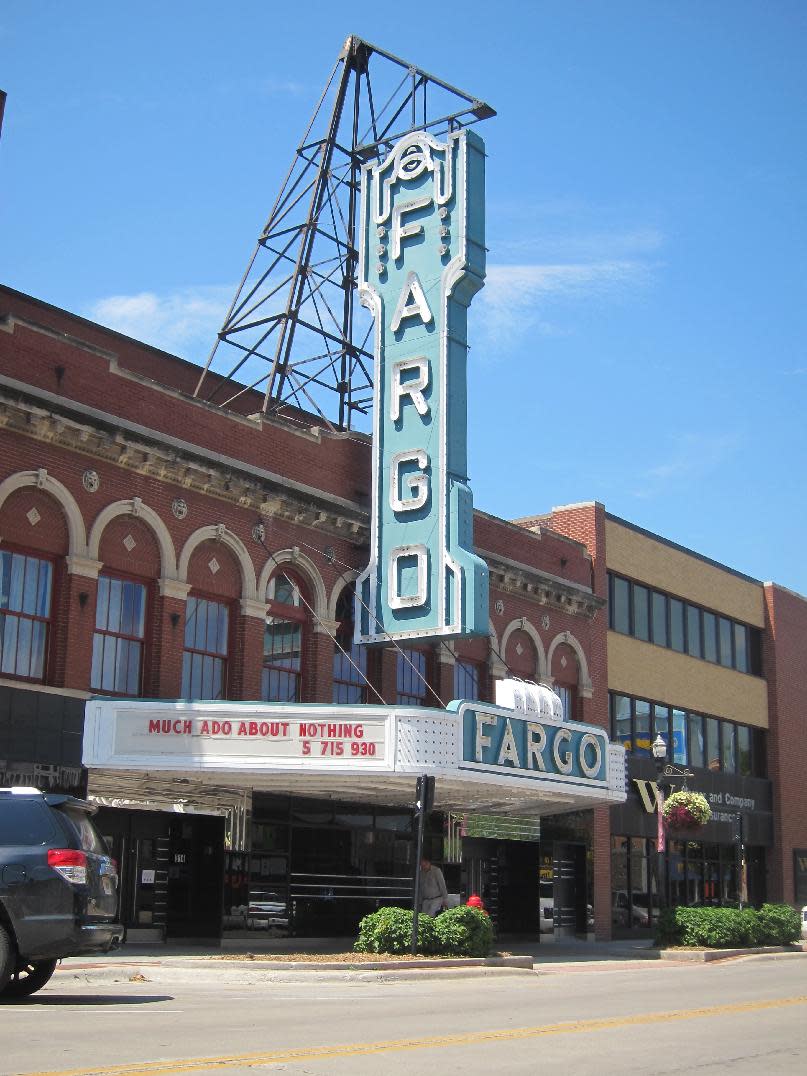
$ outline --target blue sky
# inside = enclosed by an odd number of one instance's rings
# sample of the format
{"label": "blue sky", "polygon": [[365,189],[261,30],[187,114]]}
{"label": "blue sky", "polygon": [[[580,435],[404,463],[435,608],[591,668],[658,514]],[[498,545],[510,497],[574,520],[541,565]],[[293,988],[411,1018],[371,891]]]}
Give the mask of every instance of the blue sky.
{"label": "blue sky", "polygon": [[342,41],[354,32],[492,103],[499,115],[477,128],[487,141],[489,278],[471,309],[469,377],[472,485],[477,506],[507,519],[546,510],[554,505],[598,498],[613,512],[757,578],[776,581],[807,595],[805,445],[807,370],[807,3],[738,0],[466,3],[455,8],[415,2],[369,10],[370,5],[190,2],[118,4],[6,1],[0,10],[0,85],[9,95],[0,149],[0,278],[6,284],[192,359],[203,362]]}

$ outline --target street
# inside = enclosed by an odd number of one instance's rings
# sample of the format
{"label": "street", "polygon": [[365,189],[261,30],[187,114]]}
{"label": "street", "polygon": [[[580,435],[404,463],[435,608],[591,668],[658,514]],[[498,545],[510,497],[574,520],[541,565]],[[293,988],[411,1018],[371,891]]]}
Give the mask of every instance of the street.
{"label": "street", "polygon": [[201,971],[197,981],[171,981],[170,969],[134,973],[146,981],[86,984],[60,971],[46,989],[25,1002],[0,1008],[2,1074],[114,1074],[243,1073],[264,1069],[296,1074],[405,1074],[414,1069],[444,1073],[531,1073],[547,1067],[574,1073],[731,1073],[794,1073],[807,1070],[807,964],[804,957],[787,955],[683,966],[652,961],[540,968],[537,972],[481,978],[395,982],[334,981],[315,976],[300,982],[216,982],[216,971]]}

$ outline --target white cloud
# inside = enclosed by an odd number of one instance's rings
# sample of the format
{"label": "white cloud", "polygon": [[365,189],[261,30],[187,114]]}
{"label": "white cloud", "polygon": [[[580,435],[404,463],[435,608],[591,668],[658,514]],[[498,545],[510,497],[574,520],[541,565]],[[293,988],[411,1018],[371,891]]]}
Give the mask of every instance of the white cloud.
{"label": "white cloud", "polygon": [[478,314],[481,333],[496,351],[513,344],[528,330],[556,334],[563,331],[546,319],[548,308],[562,300],[569,301],[583,297],[602,296],[620,289],[638,285],[647,274],[647,267],[634,260],[605,260],[607,261],[545,264],[493,265],[488,267],[485,287],[480,297]]}
{"label": "white cloud", "polygon": [[99,299],[90,306],[88,313],[89,317],[115,330],[170,352],[197,361],[205,360],[236,290],[232,285],[185,287],[162,295],[148,291],[130,295],[117,295]]}
{"label": "white cloud", "polygon": [[735,434],[685,433],[678,435],[668,457],[636,475],[640,485],[632,491],[635,497],[648,498],[658,495],[672,485],[700,481],[719,469],[740,447],[740,437]]}

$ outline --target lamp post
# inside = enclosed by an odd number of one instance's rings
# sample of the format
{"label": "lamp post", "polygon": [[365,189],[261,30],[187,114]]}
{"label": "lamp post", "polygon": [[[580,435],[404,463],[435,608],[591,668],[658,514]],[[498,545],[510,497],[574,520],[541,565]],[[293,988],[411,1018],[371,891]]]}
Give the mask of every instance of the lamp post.
{"label": "lamp post", "polygon": [[683,790],[687,789],[687,779],[695,775],[689,768],[677,766],[668,762],[668,748],[666,742],[659,732],[651,746],[651,750],[657,773],[657,818],[658,822],[657,837],[657,870],[659,907],[663,908],[667,903],[666,898],[667,894],[665,862],[666,856],[666,844],[663,815],[666,788],[671,787],[674,781],[681,780]]}

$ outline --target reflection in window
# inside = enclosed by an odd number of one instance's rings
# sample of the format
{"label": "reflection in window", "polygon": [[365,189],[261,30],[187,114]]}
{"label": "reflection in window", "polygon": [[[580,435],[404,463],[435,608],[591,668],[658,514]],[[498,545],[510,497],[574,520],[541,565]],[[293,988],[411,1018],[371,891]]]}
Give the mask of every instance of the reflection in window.
{"label": "reflection in window", "polygon": [[182,697],[188,699],[205,699],[212,700],[224,698],[226,689],[226,662],[228,651],[228,632],[229,628],[228,609],[224,603],[200,598],[191,597],[187,599],[185,627],[182,679]]}
{"label": "reflection in window", "polygon": [[684,604],[680,599],[671,598],[669,602],[670,616],[670,639],[669,644],[672,649],[679,652],[684,652],[685,631],[684,622]]}
{"label": "reflection in window", "polygon": [[738,623],[734,623],[734,635],[735,667],[740,671],[745,672],[749,672],[748,651],[748,630],[746,626]]}
{"label": "reflection in window", "polygon": [[704,611],[703,614],[703,657],[708,661],[713,662],[717,662],[717,620],[714,614]]}
{"label": "reflection in window", "polygon": [[657,735],[661,736],[668,748],[668,760],[672,754],[671,747],[671,741],[669,719],[669,708],[658,704],[654,704],[654,718],[653,739]]}
{"label": "reflection in window", "polygon": [[686,714],[683,710],[672,709],[672,760],[674,764],[683,766],[687,764],[686,735]]}
{"label": "reflection in window", "polygon": [[718,637],[719,645],[719,658],[720,664],[726,667],[732,667],[733,663],[732,642],[732,622],[728,619],[724,617],[719,617],[719,633]]}
{"label": "reflection in window", "polygon": [[724,721],[722,724],[722,766],[723,772],[730,773],[736,773],[735,729],[733,725]]}
{"label": "reflection in window", "polygon": [[752,772],[751,737],[751,731],[749,727],[745,726],[737,726],[737,740],[738,772],[743,776],[750,776]]}
{"label": "reflection in window", "polygon": [[46,649],[51,608],[52,566],[48,560],[4,550],[0,554],[0,674],[41,681],[44,676]]}
{"label": "reflection in window", "polygon": [[94,691],[134,696],[141,692],[142,657],[145,622],[146,588],[142,583],[100,575],[98,582],[95,631],[93,638],[91,686]]}
{"label": "reflection in window", "polygon": [[703,718],[697,714],[690,713],[688,716],[688,735],[689,765],[695,767],[704,768],[704,760]]}

